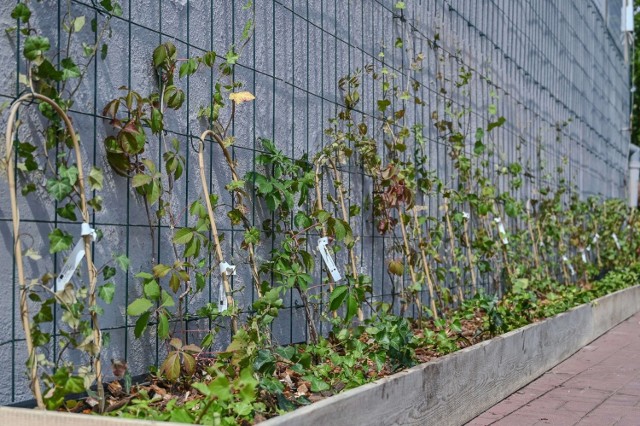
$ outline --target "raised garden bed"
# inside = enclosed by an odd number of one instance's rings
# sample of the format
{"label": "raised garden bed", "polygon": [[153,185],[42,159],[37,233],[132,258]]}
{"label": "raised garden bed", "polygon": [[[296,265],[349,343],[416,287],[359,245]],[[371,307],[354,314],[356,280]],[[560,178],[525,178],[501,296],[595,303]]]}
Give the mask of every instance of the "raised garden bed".
{"label": "raised garden bed", "polygon": [[[634,286],[600,298],[543,321],[526,326],[503,335],[377,381],[326,399],[288,414],[262,422],[263,426],[284,425],[343,425],[348,412],[349,423],[355,425],[389,424],[420,425],[458,425],[463,424],[553,367],[608,330],[640,310],[640,286]],[[47,412],[18,408],[0,407],[0,424],[10,424],[18,426],[39,426],[44,423],[50,426],[101,425],[143,425],[156,424],[168,425],[172,423],[140,421],[126,419]]]}

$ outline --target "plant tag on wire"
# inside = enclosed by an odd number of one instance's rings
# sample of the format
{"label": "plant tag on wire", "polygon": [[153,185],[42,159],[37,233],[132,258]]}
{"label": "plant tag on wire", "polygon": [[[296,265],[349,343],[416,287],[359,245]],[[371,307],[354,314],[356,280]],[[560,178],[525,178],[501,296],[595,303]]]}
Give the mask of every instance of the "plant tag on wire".
{"label": "plant tag on wire", "polygon": [[228,303],[224,286],[222,282],[220,282],[219,287],[219,300],[218,311],[221,313],[227,310],[228,308]]}
{"label": "plant tag on wire", "polygon": [[586,253],[585,249],[581,248],[578,249],[580,250],[578,250],[581,255],[582,262],[586,264],[588,262],[587,260]]}
{"label": "plant tag on wire", "polygon": [[[218,308],[219,312],[225,312],[228,308],[228,302],[226,293],[223,281],[219,282],[219,303]],[[220,262],[219,269],[221,276],[229,276],[236,275],[236,266],[230,264],[226,262]]]}
{"label": "plant tag on wire", "polygon": [[503,244],[506,245],[509,243],[506,232],[505,228],[501,220],[501,218],[497,217],[498,218],[494,218],[495,223],[497,224],[499,233]]}
{"label": "plant tag on wire", "polygon": [[618,250],[621,250],[621,248],[617,235],[614,233],[612,233],[612,237],[615,243]]}
{"label": "plant tag on wire", "polygon": [[596,244],[600,238],[600,236],[597,232],[593,237],[592,242],[592,244]]}
{"label": "plant tag on wire", "polygon": [[573,267],[566,255],[563,255],[562,259],[567,265],[570,271],[570,273],[572,276],[576,275],[575,269]]}
{"label": "plant tag on wire", "polygon": [[463,219],[468,220],[470,218],[470,214],[467,212],[463,211],[462,214]]}
{"label": "plant tag on wire", "polygon": [[54,288],[54,292],[58,292],[64,290],[66,285],[70,280],[85,255],[85,251],[84,236],[90,235],[93,242],[95,240],[97,235],[95,230],[86,223],[82,223],[81,228],[81,237],[77,242],[62,268],[60,274],[57,276]]}
{"label": "plant tag on wire", "polygon": [[317,249],[320,253],[325,264],[334,282],[337,282],[342,279],[342,278],[331,256],[328,252],[326,246],[329,244],[328,237],[323,237],[318,240]]}

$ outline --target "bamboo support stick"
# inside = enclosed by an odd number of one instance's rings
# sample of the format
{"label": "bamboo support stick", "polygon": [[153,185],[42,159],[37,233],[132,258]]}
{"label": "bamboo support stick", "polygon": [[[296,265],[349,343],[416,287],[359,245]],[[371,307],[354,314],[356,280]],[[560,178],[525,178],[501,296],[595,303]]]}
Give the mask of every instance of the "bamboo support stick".
{"label": "bamboo support stick", "polygon": [[[78,171],[78,191],[80,198],[80,208],[83,221],[88,224],[90,220],[85,191],[82,157],[78,139],[72,124],[66,112],[53,100],[43,95],[35,93],[30,93],[22,96],[13,103],[9,113],[5,135],[6,151],[6,162],[12,212],[15,254],[18,273],[18,278],[21,291],[20,302],[21,317],[25,334],[25,340],[30,361],[29,376],[38,408],[44,409],[45,407],[40,384],[37,376],[38,364],[32,337],[27,298],[27,288],[25,279],[19,228],[20,221],[16,193],[15,171],[13,165],[13,150],[14,128],[17,114],[21,104],[38,100],[47,104],[52,107],[63,121],[73,143]],[[97,312],[93,309],[90,314],[92,322],[92,329],[93,339],[97,354],[92,356],[93,369],[96,376],[97,391],[100,404],[99,409],[103,413],[105,405],[104,388],[102,384],[102,368],[100,356],[102,341]],[[93,239],[91,235],[83,236],[85,255],[85,260],[89,282],[89,307],[96,306],[96,294],[97,272],[92,260],[91,246]]]}
{"label": "bamboo support stick", "polygon": [[[224,262],[224,260],[212,206],[210,199],[210,194],[208,189],[208,185],[205,174],[204,157],[204,141],[207,136],[215,134],[210,130],[206,130],[200,137],[198,156],[201,182],[203,190],[203,194],[210,221],[215,247],[215,251],[218,262],[220,263]],[[221,277],[226,295],[228,306],[233,308],[234,302],[232,295],[232,290],[230,285],[228,276],[226,272],[222,272]],[[237,332],[237,320],[234,313],[231,319],[231,324],[233,332]]]}

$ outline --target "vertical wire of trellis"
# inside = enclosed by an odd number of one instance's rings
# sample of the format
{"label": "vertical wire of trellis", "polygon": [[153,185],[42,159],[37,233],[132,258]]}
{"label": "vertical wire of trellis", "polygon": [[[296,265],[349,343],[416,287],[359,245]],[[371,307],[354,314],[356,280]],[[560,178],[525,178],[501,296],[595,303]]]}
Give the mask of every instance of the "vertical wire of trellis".
{"label": "vertical wire of trellis", "polygon": [[[558,187],[557,169],[566,161],[561,177],[576,178],[581,196],[623,196],[627,145],[628,80],[614,19],[607,23],[597,4],[580,0],[557,2],[522,1],[410,0],[401,20],[392,0],[335,1],[255,0],[250,8],[255,16],[255,34],[237,64],[234,76],[257,98],[240,112],[232,131],[238,138],[231,151],[242,173],[260,170],[255,157],[261,153],[260,137],[274,140],[277,147],[296,159],[307,153],[310,158],[328,143],[323,131],[343,104],[336,81],[359,68],[385,66],[399,74],[402,82],[416,78],[425,107],[414,107],[408,114],[423,124],[428,167],[449,183],[455,172],[446,145],[431,121],[431,111],[443,112],[446,101],[471,110],[464,124],[479,127],[493,119],[486,108],[493,102],[507,122],[492,135],[495,151],[505,158],[484,156],[477,161],[490,160],[490,176],[503,191],[509,185],[497,169],[522,157],[528,177],[518,195],[521,200],[538,196],[541,186]],[[155,226],[153,248],[143,205],[127,179],[114,176],[105,160],[102,141],[108,130],[101,112],[107,100],[120,95],[119,85],[144,92],[155,86],[150,54],[158,44],[171,40],[184,58],[213,49],[222,53],[238,39],[244,25],[243,0],[122,0],[123,15],[112,19],[113,35],[106,60],[95,60],[85,83],[89,94],[70,111],[92,163],[105,170],[105,211],[92,215],[92,227],[104,231],[104,238],[95,244],[96,261],[107,261],[115,251],[131,258],[131,272],[118,277],[118,292],[113,305],[105,307],[104,331],[112,336],[103,358],[126,358],[135,375],[161,362],[165,349],[152,325],[143,339],[134,339],[135,318],[127,317],[126,306],[141,293],[135,274],[151,266],[151,252],[156,252],[158,262],[173,260],[170,239],[173,224],[163,221]],[[12,386],[0,389],[0,403],[12,403],[30,398],[23,370],[24,344],[17,307],[16,267],[10,242],[10,214],[0,196],[0,230],[7,255],[0,257],[0,275],[12,278],[0,285],[8,297],[0,300],[1,319],[12,326],[0,332],[0,361],[12,365],[0,372],[0,376]],[[213,71],[182,81],[188,101],[179,116],[170,118],[166,138],[178,138],[186,161],[184,184],[173,195],[182,211],[202,194],[192,178],[198,171],[192,146],[203,125],[194,117],[201,103],[213,97]],[[359,242],[355,246],[360,272],[374,277],[369,303],[398,301],[397,289],[387,273],[386,254],[394,248],[393,237],[378,235],[370,209],[362,208],[362,218],[352,223]],[[243,251],[238,249],[243,230],[229,223],[223,210],[234,202],[224,188],[229,178],[224,161],[214,147],[205,148],[209,192],[221,196],[220,229],[225,235],[224,252],[242,265]],[[288,293],[285,306],[272,328],[276,342],[286,344],[307,339],[303,309],[296,293]],[[46,253],[46,236],[52,225],[77,226],[60,220],[51,204],[45,213],[38,202],[22,201],[22,222],[42,245],[41,252]],[[23,39],[18,31],[13,39],[0,39],[0,50],[10,52],[16,64],[0,85],[0,99],[11,101],[22,92],[18,75],[25,72],[21,56]],[[197,344],[204,330],[216,324],[195,317],[198,306],[217,301],[218,276],[210,277],[207,292],[184,311],[190,315],[185,338]],[[351,189],[347,205],[363,204],[371,192],[371,180],[353,161],[340,168],[346,186]],[[60,19],[65,0],[46,0],[33,6],[34,16],[48,26],[45,31],[60,46]],[[382,94],[372,81],[362,80],[362,116],[378,141],[385,135],[376,122],[376,104]],[[403,71],[411,59],[393,47],[395,37],[410,34],[406,43],[426,54],[421,72]],[[245,315],[258,295],[241,273],[231,283]],[[474,72],[468,97],[451,91],[461,65]],[[73,13],[99,19],[99,11],[91,0],[71,0]],[[249,223],[260,228],[264,219],[274,218],[258,203],[249,202]],[[441,216],[442,196],[420,199],[429,215]],[[266,261],[279,240],[272,238],[259,248],[259,258]],[[215,347],[223,349],[230,339],[228,327],[221,330]],[[155,159],[162,162],[163,147],[153,139]],[[45,259],[51,269],[60,268],[61,256]],[[322,184],[323,194],[338,191],[326,178]],[[325,292],[318,258],[314,278]],[[451,281],[439,280],[437,285],[456,291]],[[187,212],[180,216],[178,226],[190,225]],[[308,249],[314,246],[317,235],[309,231]],[[469,292],[468,274],[463,276],[462,289]],[[429,294],[421,291],[422,305],[428,306]],[[493,290],[488,282],[478,282],[487,291]],[[347,259],[340,252],[339,262],[346,265]],[[325,323],[319,322],[323,334],[328,331]]]}

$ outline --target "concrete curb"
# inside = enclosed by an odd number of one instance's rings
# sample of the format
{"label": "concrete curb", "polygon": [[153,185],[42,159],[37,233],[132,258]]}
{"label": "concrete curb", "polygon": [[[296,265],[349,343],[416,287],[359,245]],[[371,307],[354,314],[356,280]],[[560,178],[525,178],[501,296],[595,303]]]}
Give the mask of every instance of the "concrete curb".
{"label": "concrete curb", "polygon": [[446,356],[363,386],[326,399],[282,416],[263,422],[260,426],[286,426],[321,425],[325,426],[362,425],[462,425],[555,366],[614,326],[640,311],[640,285],[605,296],[548,319],[519,329]]}
{"label": "concrete curb", "polygon": [[[614,326],[640,311],[640,286],[635,286],[603,297],[549,319],[533,324],[377,381],[326,399],[282,416],[262,422],[261,426],[345,425],[460,425],[472,419],[553,367]],[[20,408],[0,407],[0,425],[25,426],[94,426],[170,426],[178,423],[135,420],[40,411]]]}

